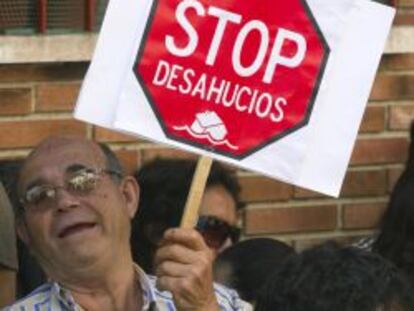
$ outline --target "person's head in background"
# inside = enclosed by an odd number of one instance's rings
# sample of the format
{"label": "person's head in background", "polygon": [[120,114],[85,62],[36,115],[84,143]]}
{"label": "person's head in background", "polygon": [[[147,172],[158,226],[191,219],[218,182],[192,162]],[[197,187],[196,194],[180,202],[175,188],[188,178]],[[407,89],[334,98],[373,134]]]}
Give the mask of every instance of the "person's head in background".
{"label": "person's head in background", "polygon": [[393,189],[386,209],[383,215],[379,228],[379,233],[373,245],[373,251],[378,253],[395,264],[399,268],[408,276],[414,286],[414,191],[414,123],[412,123],[410,133],[410,143],[408,159],[406,166]]}
{"label": "person's head in background", "polygon": [[4,186],[6,191],[9,196],[11,196],[13,187],[16,182],[17,177],[17,173],[20,168],[22,164],[23,160],[16,159],[14,160],[4,160],[0,161],[0,180]]}
{"label": "person's head in background", "polygon": [[[147,273],[153,273],[152,268],[153,256],[164,231],[169,228],[179,226],[185,204],[196,165],[196,161],[177,159],[156,159],[141,167],[134,175],[141,187],[141,194],[138,212],[133,220],[131,242],[134,259]],[[237,227],[238,213],[243,206],[239,199],[240,187],[235,176],[228,170],[218,163],[213,163],[202,200],[199,219],[197,227],[203,236],[208,246],[216,253],[238,241],[240,232]]]}
{"label": "person's head in background", "polygon": [[[21,240],[17,239],[18,262],[17,283],[17,299],[25,296],[44,282],[46,278],[43,271],[34,257],[30,254],[29,250]],[[6,192],[9,196],[12,203],[16,205],[18,199],[14,197],[13,187],[14,187],[17,180],[18,172],[24,160],[5,160],[0,162],[0,180],[4,185]]]}
{"label": "person's head in background", "polygon": [[393,264],[376,254],[352,247],[340,247],[332,241],[290,257],[271,274],[258,296],[255,311],[267,311],[271,310],[286,311],[402,311],[414,311],[414,296],[411,288],[408,283]]}
{"label": "person's head in background", "polygon": [[269,238],[256,238],[240,242],[226,249],[218,255],[214,264],[214,277],[216,282],[223,284],[236,290],[242,299],[252,303],[255,302],[261,287],[269,276],[269,272],[274,270],[276,266],[280,265],[289,256],[295,253],[294,248],[280,241]]}

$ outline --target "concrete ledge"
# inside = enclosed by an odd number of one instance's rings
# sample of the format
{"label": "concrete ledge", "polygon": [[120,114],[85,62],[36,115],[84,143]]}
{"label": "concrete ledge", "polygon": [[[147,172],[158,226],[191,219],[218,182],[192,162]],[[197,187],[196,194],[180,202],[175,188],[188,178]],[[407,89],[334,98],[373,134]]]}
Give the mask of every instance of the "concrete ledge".
{"label": "concrete ledge", "polygon": [[385,53],[387,54],[410,53],[414,53],[414,26],[394,26],[391,31],[385,48]]}
{"label": "concrete ledge", "polygon": [[70,35],[29,36],[0,36],[0,63],[6,64],[9,63],[26,63],[49,62],[69,62],[88,61],[91,59],[96,42],[97,34],[72,34]]}
{"label": "concrete ledge", "polygon": [[[72,34],[70,35],[29,36],[0,36],[0,64],[23,63],[54,62],[69,62],[88,61],[91,59],[96,42],[97,34]],[[410,53],[414,53],[414,26],[395,26],[391,31],[385,49],[385,54]]]}

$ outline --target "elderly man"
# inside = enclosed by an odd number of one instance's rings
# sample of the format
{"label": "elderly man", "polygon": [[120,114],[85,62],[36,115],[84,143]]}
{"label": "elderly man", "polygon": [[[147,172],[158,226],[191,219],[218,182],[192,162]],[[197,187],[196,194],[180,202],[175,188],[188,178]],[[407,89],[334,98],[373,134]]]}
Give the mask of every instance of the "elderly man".
{"label": "elderly man", "polygon": [[7,310],[147,310],[249,310],[250,306],[239,299],[233,292],[212,284],[212,258],[201,236],[193,229],[171,229],[165,233],[163,242],[156,256],[156,278],[149,277],[133,262],[129,245],[130,221],[137,209],[139,197],[139,187],[133,177],[123,176],[117,158],[106,148],[85,140],[74,138],[55,137],[44,140],[27,158],[20,172],[17,187],[20,205],[17,211],[17,228],[20,238],[28,244],[51,281],[34,291],[31,295],[11,306]]}

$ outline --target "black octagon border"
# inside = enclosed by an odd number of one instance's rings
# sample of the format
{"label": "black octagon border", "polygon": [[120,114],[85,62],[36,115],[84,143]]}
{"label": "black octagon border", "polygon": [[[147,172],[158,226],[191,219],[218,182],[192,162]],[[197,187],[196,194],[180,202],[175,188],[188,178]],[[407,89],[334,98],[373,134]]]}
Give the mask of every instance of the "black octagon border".
{"label": "black octagon border", "polygon": [[174,135],[169,133],[162,119],[159,111],[153,100],[152,96],[136,68],[143,54],[149,31],[151,27],[158,4],[159,0],[153,0],[153,2],[146,26],[134,64],[132,70],[143,90],[153,110],[164,133],[169,139],[211,152],[229,157],[234,159],[241,160],[247,157],[270,144],[271,144],[278,140],[307,125],[309,121],[314,105],[315,100],[320,88],[321,81],[326,67],[330,52],[330,48],[321,30],[306,1],[307,0],[300,0],[307,15],[322,43],[324,54],[322,58],[321,66],[316,81],[315,86],[309,100],[308,106],[304,119],[295,126],[284,132],[276,135],[268,139],[255,147],[248,150],[242,154],[236,155],[197,143]]}

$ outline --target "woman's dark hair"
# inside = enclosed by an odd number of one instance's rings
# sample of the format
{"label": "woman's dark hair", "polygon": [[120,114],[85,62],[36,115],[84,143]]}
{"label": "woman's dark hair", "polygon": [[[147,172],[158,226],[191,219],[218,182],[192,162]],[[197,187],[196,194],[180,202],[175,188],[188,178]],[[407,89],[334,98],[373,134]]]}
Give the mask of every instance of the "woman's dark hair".
{"label": "woman's dark hair", "polygon": [[273,310],[284,311],[375,311],[379,310],[388,311],[410,311],[414,310],[413,292],[408,283],[397,268],[379,255],[356,248],[350,247],[340,247],[332,241],[299,254],[291,256],[271,274],[266,283],[261,289],[257,301],[255,311],[269,311]]}
{"label": "woman's dark hair", "polygon": [[235,289],[243,300],[250,302],[256,301],[257,296],[266,280],[269,276],[269,271],[274,270],[276,266],[280,265],[291,255],[295,253],[294,248],[283,242],[269,238],[256,238],[252,239],[246,240],[237,243],[226,249],[218,255],[214,263],[214,273],[215,281]]}
{"label": "woman's dark hair", "polygon": [[410,135],[411,139],[408,160],[405,168],[392,191],[388,205],[384,213],[380,225],[379,234],[373,245],[373,251],[378,253],[392,262],[406,274],[414,285],[414,123],[411,124]]}
{"label": "woman's dark hair", "polygon": [[[140,200],[138,210],[132,222],[131,246],[134,260],[148,273],[152,273],[152,263],[157,244],[166,229],[179,226],[180,222],[196,165],[196,161],[177,159],[156,159],[142,166],[134,175],[140,186]],[[232,196],[236,204],[236,208],[240,210],[243,206],[239,199],[240,187],[234,175],[218,163],[213,163],[207,182],[206,188],[217,184],[223,186]]]}

